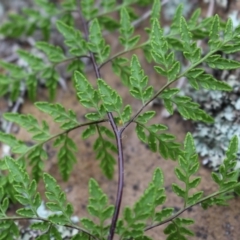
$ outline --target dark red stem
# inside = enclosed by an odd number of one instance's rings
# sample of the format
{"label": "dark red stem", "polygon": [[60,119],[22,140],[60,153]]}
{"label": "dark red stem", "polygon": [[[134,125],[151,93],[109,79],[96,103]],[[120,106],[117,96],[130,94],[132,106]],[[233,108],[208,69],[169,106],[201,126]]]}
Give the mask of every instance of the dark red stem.
{"label": "dark red stem", "polygon": [[[118,128],[114,120],[114,118],[111,112],[108,112],[107,115],[111,126],[114,132],[117,144],[118,154],[118,184],[117,195],[115,205],[115,210],[112,219],[109,233],[108,238],[108,240],[112,240],[113,239],[117,221],[119,214],[120,209],[122,200],[123,189],[124,177],[124,160],[123,156],[122,139],[122,131],[118,130]],[[90,51],[90,58],[97,78],[101,78],[101,76],[100,71],[96,62],[94,54]],[[83,17],[80,10],[80,15],[81,19],[84,29],[86,40],[88,40],[89,33],[88,29],[88,25],[87,23]]]}

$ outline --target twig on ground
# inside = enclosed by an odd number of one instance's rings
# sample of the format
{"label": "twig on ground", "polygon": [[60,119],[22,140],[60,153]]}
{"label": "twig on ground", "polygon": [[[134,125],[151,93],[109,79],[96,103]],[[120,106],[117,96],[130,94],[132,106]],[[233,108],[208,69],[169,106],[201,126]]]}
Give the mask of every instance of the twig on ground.
{"label": "twig on ground", "polygon": [[207,17],[209,17],[213,15],[215,3],[215,0],[210,0],[207,13],[206,16]]}

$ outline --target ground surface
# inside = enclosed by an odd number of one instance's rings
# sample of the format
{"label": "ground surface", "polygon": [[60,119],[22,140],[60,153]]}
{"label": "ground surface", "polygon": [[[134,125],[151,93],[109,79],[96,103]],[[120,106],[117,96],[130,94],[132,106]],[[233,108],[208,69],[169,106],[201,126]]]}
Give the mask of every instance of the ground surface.
{"label": "ground surface", "polygon": [[[134,131],[133,125],[125,133],[124,138],[125,178],[124,193],[122,206],[128,205],[132,206],[145,189],[152,176],[153,172],[156,167],[160,167],[165,174],[165,185],[168,197],[166,202],[166,206],[175,207],[177,211],[183,206],[182,201],[171,190],[171,183],[177,181],[173,173],[176,163],[171,161],[165,161],[156,153],[151,153],[144,145],[140,143]],[[79,148],[77,155],[78,161],[67,184],[63,182],[58,174],[56,160],[56,152],[50,147],[48,152],[49,156],[47,163],[46,171],[53,175],[61,186],[66,190],[68,199],[75,206],[75,214],[82,217],[86,215],[86,207],[88,195],[87,188],[89,178],[95,178],[109,197],[111,202],[114,203],[116,194],[117,178],[116,173],[113,181],[108,181],[102,174],[98,163],[92,150],[92,140],[84,141],[80,138],[81,130],[76,130],[69,135],[73,138]],[[229,201],[229,207],[213,207],[204,212],[199,205],[182,214],[186,217],[194,218],[195,223],[191,228],[197,235],[191,239],[199,240],[203,239],[212,240],[236,240],[240,239],[240,201],[238,197]],[[168,125],[170,132],[176,135],[179,141],[183,140],[187,131],[191,131],[191,123],[182,120],[177,114],[168,119],[163,119],[161,116],[162,107],[156,107],[157,115],[154,120],[155,123],[163,123]],[[78,119],[83,121],[83,116],[85,112],[76,99],[74,91],[70,82],[67,83],[68,90],[59,89],[57,94],[56,101],[62,104],[68,109],[72,109],[77,112]],[[134,100],[128,95],[127,90],[119,84],[119,79],[111,73],[109,65],[102,69],[102,77],[108,81],[110,85],[116,88],[124,99],[124,102],[132,105],[135,111],[140,107],[140,103]],[[31,102],[25,101],[20,110],[21,113],[31,113],[40,120],[44,119],[49,122],[52,133],[58,133],[58,127],[51,120],[48,116],[38,112]],[[216,186],[211,179],[210,170],[202,166],[198,174],[203,178],[199,188],[205,192],[205,195],[209,194],[216,190]],[[150,66],[145,65],[146,72],[157,90],[163,82],[153,71]],[[167,239],[162,232],[163,227],[159,227],[149,231],[149,236],[153,237],[157,240]],[[22,129],[15,129],[15,133],[18,138],[27,141],[31,140],[29,135]],[[39,89],[38,96],[38,101],[47,101],[46,89]],[[94,83],[95,77],[93,73],[89,73],[88,76]],[[4,101],[1,101],[1,109],[5,108]],[[142,53],[138,52],[140,59],[143,59]],[[115,51],[117,51],[117,47],[115,43]]]}

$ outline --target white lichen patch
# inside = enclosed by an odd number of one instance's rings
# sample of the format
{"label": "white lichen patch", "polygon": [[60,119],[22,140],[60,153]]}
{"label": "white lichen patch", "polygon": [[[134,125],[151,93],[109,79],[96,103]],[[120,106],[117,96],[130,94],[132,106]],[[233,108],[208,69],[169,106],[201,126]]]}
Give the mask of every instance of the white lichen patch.
{"label": "white lichen patch", "polygon": [[[35,239],[42,234],[42,232],[37,230],[33,230],[30,228],[23,228],[25,229],[21,229],[21,233],[18,239],[16,240],[26,240]],[[78,230],[65,227],[65,226],[56,225],[56,227],[58,231],[61,235],[62,239],[66,240],[70,239],[78,233]],[[48,210],[45,205],[43,201],[37,211],[38,215],[43,218],[47,218],[51,215],[54,214],[58,214],[62,212],[53,212]],[[79,222],[79,218],[77,216],[73,216],[72,215],[71,220],[73,224],[77,224]],[[36,222],[38,222],[35,220],[31,220],[31,223]]]}
{"label": "white lichen patch", "polygon": [[[199,103],[204,110],[212,116],[213,116],[215,120],[214,124],[194,123],[195,129],[193,134],[195,141],[196,145],[196,149],[199,154],[203,159],[203,164],[208,164],[216,170],[217,170],[219,165],[223,162],[228,145],[232,137],[235,135],[240,138],[240,71],[236,70],[234,74],[223,71],[219,80],[226,81],[234,89],[230,92],[215,91],[203,89],[197,91],[193,89],[187,84],[183,89],[183,94],[192,97],[195,102]],[[236,167],[240,169],[240,145],[239,150],[237,156],[238,163]]]}

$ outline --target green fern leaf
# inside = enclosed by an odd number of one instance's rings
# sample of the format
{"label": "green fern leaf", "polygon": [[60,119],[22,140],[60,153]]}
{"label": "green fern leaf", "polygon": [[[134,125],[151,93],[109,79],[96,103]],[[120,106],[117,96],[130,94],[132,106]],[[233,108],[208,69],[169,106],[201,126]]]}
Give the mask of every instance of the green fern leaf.
{"label": "green fern leaf", "polygon": [[221,43],[219,39],[219,31],[220,25],[219,16],[216,14],[213,19],[213,21],[211,27],[210,33],[209,35],[210,39],[208,43],[210,46],[210,50],[212,50],[217,49],[220,45]]}
{"label": "green fern leaf", "polygon": [[84,227],[92,233],[101,238],[106,238],[108,234],[108,225],[106,225],[105,221],[112,217],[114,210],[114,206],[108,204],[108,198],[106,194],[104,194],[102,190],[98,184],[94,179],[90,179],[89,182],[89,200],[87,208],[90,215],[99,219],[100,225],[94,223],[91,219],[87,218],[83,218],[80,220]]}
{"label": "green fern leaf", "polygon": [[133,55],[131,62],[131,67],[130,86],[130,92],[132,96],[138,99],[142,100],[142,102],[143,104],[152,97],[153,91],[152,92],[152,87],[146,89],[146,88],[148,84],[148,78],[144,73],[143,69],[142,69],[138,59],[136,55]]}
{"label": "green fern leaf", "polygon": [[160,222],[169,217],[173,214],[174,209],[172,208],[165,208],[161,211],[156,213],[154,221],[155,220],[156,222]]}
{"label": "green fern leaf", "polygon": [[224,30],[224,41],[226,42],[230,40],[232,40],[233,36],[233,23],[231,19],[229,18],[226,24],[226,26]]}
{"label": "green fern leaf", "polygon": [[132,109],[130,105],[126,105],[124,109],[123,110],[122,114],[121,115],[123,120],[123,124],[130,120],[130,118],[132,113]]}
{"label": "green fern leaf", "polygon": [[57,155],[58,161],[59,170],[61,174],[64,181],[67,181],[73,169],[74,164],[77,162],[76,155],[75,157],[75,152],[77,152],[77,147],[73,140],[70,138],[65,134],[66,135],[62,135],[55,139],[54,143],[52,144],[56,147],[58,147],[60,144],[60,149]]}
{"label": "green fern leaf", "polygon": [[39,71],[45,68],[45,65],[42,59],[35,56],[27,52],[22,50],[18,50],[18,55],[25,61],[26,61],[33,71],[34,70]]}
{"label": "green fern leaf", "polygon": [[20,234],[19,228],[15,222],[10,220],[11,221],[7,220],[9,221],[1,221],[0,225],[1,237],[3,239],[8,239],[13,240],[11,239],[17,238],[21,235]]}
{"label": "green fern leaf", "polygon": [[183,4],[180,4],[177,8],[174,16],[173,19],[171,26],[171,32],[169,33],[173,34],[176,34],[180,32],[180,26],[182,14],[183,8]]}
{"label": "green fern leaf", "polygon": [[104,12],[107,12],[113,9],[114,9],[114,8],[116,4],[116,0],[103,0],[101,1],[101,5],[102,7]]}
{"label": "green fern leaf", "polygon": [[153,58],[155,62],[160,64],[164,64],[166,60],[165,59],[165,54],[167,53],[168,49],[168,44],[164,36],[163,35],[163,29],[160,27],[159,22],[157,19],[154,19],[151,33],[151,46],[152,50],[151,53]]}
{"label": "green fern leaf", "polygon": [[60,62],[64,60],[65,58],[63,51],[60,47],[49,44],[45,42],[37,42],[36,45],[36,47],[44,52],[48,57],[51,62]]}
{"label": "green fern leaf", "polygon": [[[136,129],[135,130],[140,141],[146,143],[148,142],[150,149],[154,152],[158,150],[162,157],[166,159],[170,158],[171,159],[176,160],[179,155],[181,155],[180,144],[174,141],[175,139],[176,138],[172,135],[168,134],[160,134],[157,132],[167,130],[167,127],[163,125],[159,124],[154,124],[149,127],[143,125],[139,122],[137,121]],[[146,131],[150,132],[147,138]]]}
{"label": "green fern leaf", "polygon": [[158,167],[154,172],[152,180],[149,185],[140,198],[134,205],[132,209],[129,207],[125,207],[123,217],[120,221],[119,219],[117,229],[121,237],[131,238],[133,237],[137,239],[144,239],[144,229],[148,220],[157,221],[161,219],[165,219],[172,213],[173,209],[169,210],[164,210],[156,213],[156,207],[157,207],[165,202],[166,198],[165,192],[163,186],[164,179],[163,178],[163,173]]}
{"label": "green fern leaf", "polygon": [[64,36],[65,40],[64,44],[65,43],[69,48],[69,51],[71,55],[76,56],[87,55],[87,49],[86,42],[83,37],[81,32],[77,30],[76,30],[72,27],[67,25],[63,22],[58,20],[56,25],[59,32]]}
{"label": "green fern leaf", "polygon": [[192,35],[190,31],[186,21],[184,17],[181,17],[180,24],[180,28],[181,38],[183,42],[184,50],[188,52],[192,50],[191,47],[192,39]]}
{"label": "green fern leaf", "polygon": [[44,159],[45,161],[48,157],[48,156],[45,150],[44,150],[42,145],[38,146],[37,144],[32,151],[27,155],[27,157],[29,160],[30,166],[32,167],[31,172],[32,172],[32,176],[38,183],[42,178],[44,163]]}
{"label": "green fern leaf", "polygon": [[186,76],[188,79],[192,87],[198,90],[200,84],[203,88],[215,90],[230,91],[232,90],[231,86],[230,86],[225,82],[216,80],[213,76],[209,74],[205,74],[203,69],[198,68],[194,69],[193,69],[186,74]]}
{"label": "green fern leaf", "polygon": [[22,154],[26,153],[29,149],[30,148],[23,143],[23,142],[18,140],[12,135],[1,132],[0,133],[0,142],[4,143],[9,146],[11,147],[11,151],[14,153]]}
{"label": "green fern leaf", "polygon": [[0,62],[0,66],[1,64],[2,68],[6,70],[10,73],[11,77],[18,79],[21,79],[26,77],[27,75],[26,71],[22,68],[14,64],[9,63],[1,61]]}
{"label": "green fern leaf", "polygon": [[157,0],[154,0],[152,7],[151,18],[152,19],[160,19],[161,7],[161,2]]}
{"label": "green fern leaf", "polygon": [[137,118],[137,121],[140,123],[144,124],[148,122],[149,120],[153,118],[156,113],[155,111],[148,111],[144,113],[139,115]]}
{"label": "green fern leaf", "polygon": [[182,218],[176,218],[173,223],[171,223],[164,229],[164,233],[167,235],[169,235],[167,239],[169,239],[176,240],[174,239],[183,240],[187,240],[187,237],[186,239],[185,235],[190,236],[194,236],[194,233],[184,225],[188,225],[187,226],[194,223],[194,221],[190,219]]}
{"label": "green fern leaf", "polygon": [[209,67],[213,68],[222,69],[236,69],[240,67],[240,62],[232,60],[222,58],[218,57],[220,58],[214,59],[212,60],[211,58],[207,58],[206,61],[209,66]]}
{"label": "green fern leaf", "polygon": [[116,112],[120,113],[120,111],[122,107],[122,99],[119,94],[108,85],[107,84],[104,80],[100,79],[98,79],[98,87],[100,95],[103,101],[104,106],[107,112]]}
{"label": "green fern leaf", "polygon": [[67,130],[72,128],[79,124],[79,123],[77,120],[76,113],[71,110],[66,111],[64,107],[60,104],[59,103],[55,104],[53,104],[46,102],[38,102],[34,104],[39,110],[48,114],[53,117],[54,121],[58,123],[61,123],[60,128],[64,130]]}
{"label": "green fern leaf", "polygon": [[68,180],[74,165],[77,161],[75,154],[76,151],[77,153],[77,147],[73,140],[70,138],[65,134],[66,135],[62,135],[55,139],[54,144],[52,145],[57,146],[61,145],[60,149],[57,155],[58,160],[58,164],[60,172],[64,181],[66,181]]}
{"label": "green fern leaf", "polygon": [[83,15],[86,20],[89,20],[93,18],[97,15],[98,11],[98,9],[94,7],[94,0],[83,0],[80,2],[81,10]]}
{"label": "green fern leaf", "polygon": [[192,14],[188,22],[188,25],[190,29],[194,29],[197,24],[199,18],[201,14],[201,9],[199,8],[197,8]]}
{"label": "green fern leaf", "polygon": [[121,10],[120,15],[120,27],[119,32],[120,30],[120,35],[119,40],[121,44],[125,47],[125,50],[132,48],[137,44],[140,38],[140,35],[132,37],[134,30],[133,26],[131,24],[130,17],[128,12],[126,8],[123,7]]}
{"label": "green fern leaf", "polygon": [[85,77],[84,75],[79,72],[75,72],[74,79],[75,77],[75,86],[78,97],[80,102],[84,107],[89,108],[94,108],[97,110],[99,110],[98,104],[100,100],[100,97],[97,91],[96,91]]}
{"label": "green fern leaf", "polygon": [[88,48],[91,52],[96,53],[97,62],[99,63],[103,63],[108,57],[110,53],[110,46],[105,44],[105,40],[102,35],[102,33],[98,20],[95,18],[91,23],[89,30],[89,37]]}
{"label": "green fern leaf", "polygon": [[175,96],[171,99],[168,98],[163,95],[159,95],[161,96],[159,97],[164,99],[164,104],[166,108],[169,112],[171,115],[173,112],[173,103],[176,105],[179,112],[185,119],[189,119],[201,121],[209,123],[211,123],[214,121],[212,117],[206,113],[206,112],[199,108],[199,104],[196,103],[191,101],[191,98],[186,96]]}
{"label": "green fern leaf", "polygon": [[129,77],[131,73],[131,68],[127,65],[126,64],[128,63],[128,59],[118,57],[120,58],[115,58],[112,62],[112,68],[114,73],[120,77],[122,82],[125,86],[130,87],[130,84]]}
{"label": "green fern leaf", "polygon": [[202,191],[195,193],[192,195],[188,194],[191,188],[196,188],[199,184],[201,180],[201,178],[199,177],[191,178],[192,175],[196,173],[199,168],[199,163],[198,158],[196,154],[196,151],[193,138],[191,134],[189,133],[188,133],[185,138],[184,145],[184,153],[181,157],[180,155],[178,161],[179,167],[175,167],[175,174],[180,181],[184,182],[185,186],[185,188],[180,187],[178,184],[173,183],[172,186],[174,192],[179,196],[184,199],[184,207],[191,206],[189,205],[193,204],[198,201],[201,197],[203,192]]}
{"label": "green fern leaf", "polygon": [[71,204],[66,201],[66,194],[61,189],[54,178],[48,174],[44,173],[43,178],[46,190],[45,194],[47,198],[50,202],[47,202],[46,205],[50,210],[59,211],[63,214],[58,214],[50,215],[48,219],[52,222],[56,224],[59,224],[64,225],[70,222],[71,222],[70,218],[73,213],[73,208]]}
{"label": "green fern leaf", "polygon": [[106,177],[110,179],[113,177],[114,169],[115,162],[116,162],[111,151],[115,153],[117,152],[117,148],[116,147],[112,142],[107,140],[104,138],[103,134],[106,134],[108,137],[113,138],[113,134],[108,131],[105,127],[101,126],[97,126],[97,129],[99,137],[98,137],[94,143],[94,144],[93,148],[96,153],[96,159],[100,160],[100,166],[102,170]]}
{"label": "green fern leaf", "polygon": [[26,129],[28,132],[33,133],[33,135],[32,139],[38,141],[45,141],[51,137],[50,133],[49,132],[49,127],[46,121],[42,121],[42,128],[41,125],[40,127],[36,118],[29,114],[28,115],[13,113],[5,113],[3,117],[7,120],[15,123]]}
{"label": "green fern leaf", "polygon": [[14,180],[13,185],[14,188],[18,194],[15,194],[16,200],[26,207],[17,210],[17,213],[22,216],[27,217],[34,217],[38,216],[37,211],[37,210],[41,204],[41,199],[39,193],[36,192],[36,184],[35,180],[31,181],[30,180],[28,175],[25,169],[21,166],[13,159],[9,157],[6,157],[5,160],[7,166],[10,173],[11,178]]}
{"label": "green fern leaf", "polygon": [[178,61],[176,61],[173,65],[168,71],[167,73],[168,79],[169,83],[170,82],[176,79],[177,76],[180,70],[180,62]]}

